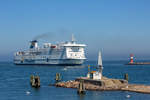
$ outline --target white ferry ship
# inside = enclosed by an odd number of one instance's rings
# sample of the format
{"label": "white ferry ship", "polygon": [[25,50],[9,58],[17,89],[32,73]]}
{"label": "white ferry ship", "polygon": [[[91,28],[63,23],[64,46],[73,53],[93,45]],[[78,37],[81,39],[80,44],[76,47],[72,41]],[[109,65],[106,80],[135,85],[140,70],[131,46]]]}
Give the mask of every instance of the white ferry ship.
{"label": "white ferry ship", "polygon": [[56,64],[63,65],[79,65],[83,64],[84,60],[86,59],[85,55],[85,51],[84,49],[86,45],[84,44],[77,44],[73,36],[72,37],[72,41],[63,43],[56,44],[46,43],[43,44],[43,47],[39,47],[38,45],[38,41],[36,40],[31,41],[29,50],[16,52],[14,55],[14,64],[33,65],[58,65]]}

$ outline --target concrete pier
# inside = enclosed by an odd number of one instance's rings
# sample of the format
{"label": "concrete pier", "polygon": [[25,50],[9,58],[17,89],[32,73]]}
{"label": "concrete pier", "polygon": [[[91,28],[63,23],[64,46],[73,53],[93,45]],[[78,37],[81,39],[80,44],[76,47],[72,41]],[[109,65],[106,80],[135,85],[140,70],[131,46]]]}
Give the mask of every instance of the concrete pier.
{"label": "concrete pier", "polygon": [[150,62],[136,62],[130,63],[130,62],[124,65],[150,65]]}
{"label": "concrete pier", "polygon": [[84,78],[86,77],[80,77],[82,78],[77,78],[76,80],[64,82],[60,82],[55,84],[56,87],[72,88],[78,88],[79,84],[80,79],[81,80],[84,80],[85,89],[87,90],[100,91],[125,91],[135,92],[142,93],[149,93],[150,95],[150,86],[143,85],[129,84],[128,83],[126,80],[118,79],[112,79],[104,77],[103,76],[101,81],[95,80],[91,80]]}

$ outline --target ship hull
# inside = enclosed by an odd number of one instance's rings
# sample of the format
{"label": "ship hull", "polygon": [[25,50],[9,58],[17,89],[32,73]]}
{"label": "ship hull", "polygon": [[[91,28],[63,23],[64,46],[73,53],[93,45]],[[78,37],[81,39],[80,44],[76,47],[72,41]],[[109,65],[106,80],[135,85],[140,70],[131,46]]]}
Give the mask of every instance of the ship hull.
{"label": "ship hull", "polygon": [[48,61],[47,60],[43,61],[45,60],[40,61],[38,60],[31,60],[33,61],[26,60],[22,62],[23,61],[17,60],[19,61],[15,60],[14,63],[14,64],[19,65],[82,65],[84,63],[84,59],[60,59],[62,60],[58,59],[60,60],[56,59],[52,59]]}

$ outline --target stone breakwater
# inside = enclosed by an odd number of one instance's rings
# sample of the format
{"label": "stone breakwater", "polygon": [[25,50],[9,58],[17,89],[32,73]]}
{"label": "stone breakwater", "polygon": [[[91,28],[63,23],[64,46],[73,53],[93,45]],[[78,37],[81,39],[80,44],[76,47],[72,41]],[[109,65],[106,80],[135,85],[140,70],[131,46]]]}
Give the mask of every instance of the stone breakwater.
{"label": "stone breakwater", "polygon": [[142,85],[130,84],[129,85],[127,81],[123,80],[116,79],[112,79],[104,77],[103,77],[101,81],[103,82],[103,85],[94,84],[88,81],[85,81],[87,79],[83,78],[77,78],[79,79],[63,82],[59,82],[55,84],[56,87],[71,88],[78,88],[78,86],[80,82],[78,82],[82,79],[83,80],[86,82],[84,82],[85,88],[86,90],[101,91],[128,91],[132,92],[145,93],[149,93],[150,95],[150,86]]}

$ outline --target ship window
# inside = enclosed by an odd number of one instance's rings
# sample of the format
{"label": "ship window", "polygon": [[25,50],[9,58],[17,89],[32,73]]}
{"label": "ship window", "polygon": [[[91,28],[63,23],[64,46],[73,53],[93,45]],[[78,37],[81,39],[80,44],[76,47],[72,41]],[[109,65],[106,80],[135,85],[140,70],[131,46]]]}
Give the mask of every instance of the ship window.
{"label": "ship window", "polygon": [[79,51],[79,47],[73,47],[71,48],[73,52],[78,52]]}

